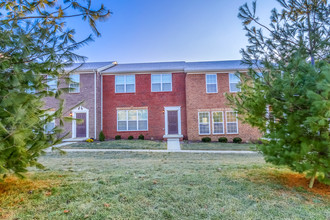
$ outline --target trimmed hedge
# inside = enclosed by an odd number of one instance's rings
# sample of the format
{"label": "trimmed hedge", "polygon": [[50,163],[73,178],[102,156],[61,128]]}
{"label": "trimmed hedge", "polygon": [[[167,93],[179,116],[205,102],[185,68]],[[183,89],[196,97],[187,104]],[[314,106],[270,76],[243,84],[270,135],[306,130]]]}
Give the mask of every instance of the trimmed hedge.
{"label": "trimmed hedge", "polygon": [[121,135],[116,135],[115,138],[115,140],[120,140],[121,139]]}
{"label": "trimmed hedge", "polygon": [[133,136],[129,136],[128,139],[129,140],[133,140],[135,138]]}
{"label": "trimmed hedge", "polygon": [[138,138],[140,140],[144,140],[144,135],[140,134]]}
{"label": "trimmed hedge", "polygon": [[221,137],[217,140],[222,143],[227,143],[228,141],[229,140],[225,137]]}
{"label": "trimmed hedge", "polygon": [[242,141],[243,140],[239,137],[235,137],[234,139],[233,137],[233,143],[241,143]]}
{"label": "trimmed hedge", "polygon": [[211,142],[211,138],[209,137],[204,137],[200,140],[202,140],[202,142]]}

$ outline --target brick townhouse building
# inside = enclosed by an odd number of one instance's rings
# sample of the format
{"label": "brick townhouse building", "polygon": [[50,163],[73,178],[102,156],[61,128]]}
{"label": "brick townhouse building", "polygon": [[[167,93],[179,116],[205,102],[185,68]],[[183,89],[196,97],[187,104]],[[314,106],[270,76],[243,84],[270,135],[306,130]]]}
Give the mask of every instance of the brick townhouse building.
{"label": "brick townhouse building", "polygon": [[71,71],[72,77],[76,82],[77,92],[64,95],[65,102],[68,109],[81,101],[86,101],[81,105],[69,112],[72,117],[85,119],[85,122],[79,125],[74,122],[65,124],[65,129],[71,133],[70,139],[96,137],[102,129],[107,139],[113,139],[117,134],[125,139],[129,136],[136,138],[142,133],[146,139],[153,139],[158,140],[174,138],[193,140],[199,140],[203,137],[210,137],[214,142],[220,137],[227,137],[230,141],[234,137],[241,137],[244,141],[255,140],[261,137],[260,131],[238,120],[236,114],[228,105],[224,94],[240,92],[236,86],[239,80],[234,73],[238,71],[242,72],[247,71],[247,67],[238,60],[232,61],[190,62],[133,63],[129,64],[118,64],[114,62],[106,62],[77,64],[66,71]]}

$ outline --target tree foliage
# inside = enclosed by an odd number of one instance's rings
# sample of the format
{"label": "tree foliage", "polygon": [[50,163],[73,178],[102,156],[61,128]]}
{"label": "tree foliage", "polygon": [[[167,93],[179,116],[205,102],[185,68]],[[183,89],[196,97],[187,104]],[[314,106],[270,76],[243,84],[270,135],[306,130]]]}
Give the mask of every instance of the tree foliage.
{"label": "tree foliage", "polygon": [[[38,157],[43,153],[45,149],[61,141],[60,133],[63,122],[63,101],[60,97],[63,92],[68,92],[67,87],[55,91],[48,88],[47,82],[52,77],[58,78],[64,67],[76,60],[83,60],[85,58],[74,53],[76,49],[85,45],[92,40],[92,34],[82,41],[74,40],[75,31],[66,24],[70,17],[80,17],[87,21],[96,35],[100,35],[96,27],[96,22],[106,19],[111,13],[102,5],[96,10],[92,9],[91,0],[84,1],[68,0],[59,1],[55,0],[1,0],[0,5],[0,105],[0,175],[5,176],[9,173],[14,173],[20,176],[25,172],[27,167],[32,166],[43,167],[37,161]],[[58,108],[49,115],[49,109],[45,109],[43,99],[46,97],[55,97],[60,104]],[[55,119],[61,124],[48,133],[46,128],[47,124]],[[45,75],[50,76],[45,79]]]}
{"label": "tree foliage", "polygon": [[243,121],[260,129],[269,143],[260,147],[266,161],[278,165],[287,165],[292,169],[301,173],[306,173],[307,177],[311,178],[310,187],[312,187],[315,179],[330,185],[330,140],[329,136],[330,104],[330,64],[330,43],[329,39],[330,33],[330,8],[326,0],[276,0],[281,6],[282,10],[272,9],[269,25],[262,24],[256,14],[256,2],[252,2],[252,8],[246,4],[239,8],[239,19],[241,19],[249,41],[247,48],[241,50],[244,63],[250,66],[248,73],[238,73],[242,80],[240,93],[227,96],[229,101],[240,115]]}

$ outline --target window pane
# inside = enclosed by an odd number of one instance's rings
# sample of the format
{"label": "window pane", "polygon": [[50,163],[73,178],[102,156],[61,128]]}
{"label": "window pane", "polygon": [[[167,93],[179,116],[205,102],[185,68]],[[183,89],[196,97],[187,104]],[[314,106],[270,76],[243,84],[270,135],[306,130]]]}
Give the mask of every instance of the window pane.
{"label": "window pane", "polygon": [[236,83],[240,82],[240,81],[239,77],[234,74],[230,73],[229,76],[230,83]]}
{"label": "window pane", "polygon": [[235,123],[227,123],[227,133],[237,133],[237,124]]}
{"label": "window pane", "polygon": [[45,127],[45,132],[47,133],[51,133],[52,131],[55,127],[55,122],[50,122],[46,124]]}
{"label": "window pane", "polygon": [[206,83],[215,83],[213,84],[217,83],[217,79],[216,75],[212,74],[213,75],[207,74],[206,77]]}
{"label": "window pane", "polygon": [[137,110],[129,110],[128,113],[128,120],[135,120],[136,122],[137,118]]}
{"label": "window pane", "polygon": [[139,120],[138,123],[138,130],[147,130],[147,120]]}
{"label": "window pane", "polygon": [[233,92],[239,92],[240,90],[241,89],[237,88],[237,83],[230,83],[230,91]]}
{"label": "window pane", "polygon": [[125,88],[124,85],[116,85],[116,93],[124,93],[125,92]]}
{"label": "window pane", "polygon": [[202,112],[200,113],[199,114],[199,122],[202,123],[209,123],[209,113],[207,112]]}
{"label": "window pane", "polygon": [[170,74],[162,74],[162,83],[172,83],[172,75]]}
{"label": "window pane", "polygon": [[125,121],[126,119],[126,111],[124,110],[120,110],[116,113],[118,113],[118,121]]}
{"label": "window pane", "polygon": [[235,122],[235,124],[237,120],[236,116],[236,113],[234,112],[228,112],[226,113],[227,117],[227,122]]}
{"label": "window pane", "polygon": [[199,126],[200,128],[200,134],[209,134],[210,133],[209,130],[209,125],[200,124]]}
{"label": "window pane", "polygon": [[70,80],[74,83],[80,83],[80,75],[78,74],[70,74]]}
{"label": "window pane", "polygon": [[161,74],[152,74],[151,77],[151,82],[154,83],[161,83]]}
{"label": "window pane", "polygon": [[138,116],[139,120],[147,120],[148,118],[148,111],[146,110],[139,110],[138,112]]}
{"label": "window pane", "polygon": [[152,86],[152,90],[153,92],[157,92],[161,91],[161,83],[156,83],[154,84],[153,82]]}
{"label": "window pane", "polygon": [[126,83],[129,84],[135,84],[135,75],[127,75],[126,78]]}
{"label": "window pane", "polygon": [[118,129],[119,131],[123,131],[127,130],[127,125],[126,121],[118,121]]}
{"label": "window pane", "polygon": [[222,113],[223,112],[213,112],[213,122],[223,122]]}
{"label": "window pane", "polygon": [[47,80],[48,90],[51,91],[56,91],[57,89],[57,78],[54,76],[47,76]]}
{"label": "window pane", "polygon": [[124,84],[125,82],[125,76],[115,76],[115,82],[116,86],[118,84]]}
{"label": "window pane", "polygon": [[137,130],[137,121],[128,121],[128,130]]}
{"label": "window pane", "polygon": [[223,123],[214,123],[213,127],[214,125],[214,133],[217,134],[223,134],[224,132],[223,127]]}
{"label": "window pane", "polygon": [[163,91],[171,91],[171,83],[163,83],[162,88],[163,86],[162,90],[163,88]]}
{"label": "window pane", "polygon": [[212,93],[213,91],[213,93],[217,92],[217,89],[216,84],[207,84],[207,91],[208,93]]}
{"label": "window pane", "polygon": [[127,84],[126,87],[126,91],[127,93],[134,92],[135,92],[135,84]]}

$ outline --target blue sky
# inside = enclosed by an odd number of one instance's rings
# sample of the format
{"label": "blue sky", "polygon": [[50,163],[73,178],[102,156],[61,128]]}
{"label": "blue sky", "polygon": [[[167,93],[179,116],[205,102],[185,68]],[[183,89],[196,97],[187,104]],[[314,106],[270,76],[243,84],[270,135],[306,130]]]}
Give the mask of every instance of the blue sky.
{"label": "blue sky", "polygon": [[[140,62],[175,61],[199,61],[240,59],[241,57],[239,50],[247,45],[247,40],[241,22],[237,17],[239,7],[246,2],[251,3],[251,0],[102,0],[97,0],[93,3],[96,5],[102,2],[113,12],[112,16],[105,22],[98,23],[98,28],[102,35],[100,38],[95,37],[95,41],[77,51],[80,54],[88,57],[88,61],[117,61],[121,63]],[[268,20],[271,8],[278,7],[278,3],[274,0],[259,0],[257,4],[257,14],[268,24]],[[81,20],[70,21],[72,27],[76,29],[77,35],[77,39],[81,39],[91,33],[91,29]]]}

